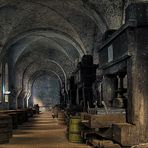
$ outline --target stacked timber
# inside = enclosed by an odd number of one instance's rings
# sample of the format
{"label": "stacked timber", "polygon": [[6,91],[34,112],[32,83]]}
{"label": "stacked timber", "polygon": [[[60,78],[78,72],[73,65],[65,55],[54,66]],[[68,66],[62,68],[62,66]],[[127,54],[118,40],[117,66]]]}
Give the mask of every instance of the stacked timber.
{"label": "stacked timber", "polygon": [[26,109],[20,110],[22,109],[16,110],[4,110],[0,111],[1,115],[2,114],[8,115],[12,117],[12,121],[13,129],[16,129],[18,124],[19,125],[20,125],[28,120],[29,117],[33,117],[33,109],[32,109],[28,108],[30,109]]}
{"label": "stacked timber", "polygon": [[0,114],[0,144],[7,143],[9,142],[9,140],[12,136],[12,118],[8,115]]}
{"label": "stacked timber", "polygon": [[[17,127],[17,125],[22,124],[22,123],[27,121],[29,117],[32,117],[33,115],[33,110],[23,109],[25,110],[4,110],[0,111],[0,144],[7,143],[8,143],[10,138],[12,137],[12,129],[18,128]],[[27,115],[30,114],[29,116]]]}
{"label": "stacked timber", "polygon": [[18,122],[17,121],[17,113],[16,115],[15,110],[2,110],[1,112],[0,110],[0,114],[8,115],[11,116],[12,120],[12,125],[13,129],[16,129],[17,127]]}

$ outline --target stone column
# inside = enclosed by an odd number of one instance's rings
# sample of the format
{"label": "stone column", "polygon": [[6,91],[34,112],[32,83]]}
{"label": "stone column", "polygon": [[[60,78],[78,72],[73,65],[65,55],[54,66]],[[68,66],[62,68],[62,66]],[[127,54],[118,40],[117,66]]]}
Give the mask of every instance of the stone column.
{"label": "stone column", "polygon": [[10,87],[10,93],[11,91],[9,98],[9,109],[11,109],[12,110],[18,108],[15,106],[17,106],[16,93],[16,92],[13,86]]}
{"label": "stone column", "polygon": [[131,44],[129,45],[129,49],[132,50],[132,56],[127,65],[128,79],[128,113],[127,111],[128,119],[127,117],[128,122],[129,122],[136,125],[137,129],[139,129],[140,130],[136,132],[139,132],[139,141],[140,143],[148,141],[148,36],[147,38],[148,32],[148,28],[146,27],[142,27],[138,28],[132,29],[132,32],[130,32]]}

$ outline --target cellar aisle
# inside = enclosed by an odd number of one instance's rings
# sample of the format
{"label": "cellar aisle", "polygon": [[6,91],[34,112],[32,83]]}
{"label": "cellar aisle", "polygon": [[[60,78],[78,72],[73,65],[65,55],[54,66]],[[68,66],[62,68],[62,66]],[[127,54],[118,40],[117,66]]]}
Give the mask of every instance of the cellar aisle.
{"label": "cellar aisle", "polygon": [[84,144],[81,144],[69,143],[65,136],[66,132],[66,127],[63,126],[59,126],[56,119],[52,119],[51,113],[49,112],[45,112],[38,115],[31,119],[28,119],[31,121],[24,123],[25,124],[19,126],[18,129],[17,129],[13,131],[13,137],[8,144],[4,144],[0,145],[0,148],[87,148],[91,147]]}

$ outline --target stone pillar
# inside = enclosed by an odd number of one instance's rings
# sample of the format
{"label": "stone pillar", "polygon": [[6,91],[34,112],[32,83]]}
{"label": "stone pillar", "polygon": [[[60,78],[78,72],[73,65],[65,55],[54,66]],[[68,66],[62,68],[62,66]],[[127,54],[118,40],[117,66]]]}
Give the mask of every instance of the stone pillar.
{"label": "stone pillar", "polygon": [[16,107],[17,102],[16,104],[16,98],[15,97],[10,95],[9,102],[9,108],[10,110],[14,110],[18,107]]}
{"label": "stone pillar", "polygon": [[17,100],[17,104],[18,104],[17,108],[19,109],[23,109],[24,107],[24,100],[20,95]]}
{"label": "stone pillar", "polygon": [[140,143],[148,141],[148,36],[147,38],[148,32],[148,28],[146,27],[142,27],[140,28],[136,28],[132,30],[132,37],[131,37],[134,42],[130,45],[132,45],[130,49],[134,50],[133,51],[133,55],[130,60],[129,60],[127,65],[128,67],[127,71],[128,73],[128,122],[129,122],[136,125],[139,130],[139,141]]}
{"label": "stone pillar", "polygon": [[28,107],[33,107],[33,96],[29,96],[31,97],[28,99]]}
{"label": "stone pillar", "polygon": [[11,94],[10,92],[9,101],[9,109],[14,110],[18,107],[17,106],[16,93],[14,87],[11,87],[10,90]]}
{"label": "stone pillar", "polygon": [[24,108],[27,108],[27,98],[25,96],[24,101]]}
{"label": "stone pillar", "polygon": [[148,141],[148,12],[148,3],[144,3],[140,2],[142,3],[136,3],[128,7],[126,11],[126,22],[127,22],[133,26],[133,27],[129,28],[127,35],[128,35],[128,53],[129,53],[131,57],[127,64],[128,88],[128,97],[127,116],[127,120],[128,122],[133,124],[137,127],[137,131],[134,132],[138,133],[139,143],[143,143]]}

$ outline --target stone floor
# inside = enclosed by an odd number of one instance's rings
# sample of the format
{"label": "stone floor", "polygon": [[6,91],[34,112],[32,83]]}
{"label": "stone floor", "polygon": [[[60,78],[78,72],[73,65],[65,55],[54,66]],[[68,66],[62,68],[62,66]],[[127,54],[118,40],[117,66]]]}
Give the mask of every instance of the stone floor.
{"label": "stone floor", "polygon": [[59,126],[56,119],[52,119],[51,114],[52,113],[46,112],[44,113],[42,113],[36,116],[29,121],[18,127],[18,129],[13,131],[13,138],[11,139],[9,144],[6,144],[0,145],[0,148],[89,148],[91,147],[84,144],[81,144],[69,143],[65,135],[66,135],[66,127],[62,126]]}

